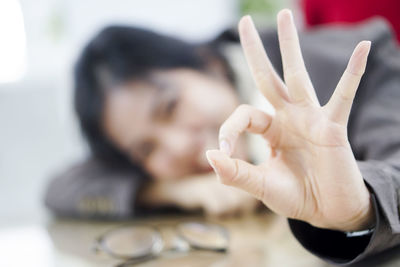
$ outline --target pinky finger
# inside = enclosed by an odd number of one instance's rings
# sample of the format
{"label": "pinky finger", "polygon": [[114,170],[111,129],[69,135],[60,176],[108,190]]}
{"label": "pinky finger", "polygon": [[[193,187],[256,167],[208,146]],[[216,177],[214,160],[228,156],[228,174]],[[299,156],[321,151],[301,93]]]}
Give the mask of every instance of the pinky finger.
{"label": "pinky finger", "polygon": [[349,61],[348,65],[337,86],[331,98],[324,108],[327,110],[329,116],[332,120],[345,125],[347,124],[348,119],[356,92],[363,74],[364,74],[367,62],[367,58],[370,50],[371,42],[369,41],[363,41],[358,44],[353,53]]}

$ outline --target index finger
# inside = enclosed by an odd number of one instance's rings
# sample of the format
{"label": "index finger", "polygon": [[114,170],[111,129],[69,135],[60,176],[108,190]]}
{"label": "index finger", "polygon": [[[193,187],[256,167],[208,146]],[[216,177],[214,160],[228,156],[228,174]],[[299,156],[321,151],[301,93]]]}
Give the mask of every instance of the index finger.
{"label": "index finger", "polygon": [[230,156],[234,150],[234,146],[235,146],[238,139],[241,134],[246,131],[251,133],[260,134],[265,134],[269,128],[272,120],[271,116],[251,106],[245,105],[241,105],[232,113],[228,119],[224,122],[220,128],[219,134],[219,138],[220,146],[221,150]]}
{"label": "index finger", "polygon": [[283,82],[275,71],[265,51],[261,40],[254,25],[250,16],[244,16],[239,23],[239,33],[242,46],[246,59],[258,88],[275,108],[279,108],[289,99],[286,88]]}

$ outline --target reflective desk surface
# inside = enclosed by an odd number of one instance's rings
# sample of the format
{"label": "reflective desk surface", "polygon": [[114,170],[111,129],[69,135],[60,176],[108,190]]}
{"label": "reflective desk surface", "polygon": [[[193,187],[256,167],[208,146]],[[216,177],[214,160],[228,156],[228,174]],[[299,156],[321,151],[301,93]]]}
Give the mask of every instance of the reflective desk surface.
{"label": "reflective desk surface", "polygon": [[[225,226],[230,234],[230,243],[228,253],[222,253],[199,251],[164,253],[161,257],[139,264],[139,266],[211,266],[215,267],[224,266],[285,266],[324,267],[331,266],[307,252],[294,238],[290,232],[286,220],[271,213],[265,213],[237,218],[211,220],[207,222],[213,222]],[[0,249],[2,256],[2,266],[38,266],[42,267],[53,266],[71,266],[78,267],[101,266],[117,266],[121,261],[112,258],[105,254],[96,254],[93,250],[94,240],[106,231],[115,227],[129,222],[103,222],[63,220],[51,219],[44,225],[18,226],[0,229]],[[165,216],[141,218],[131,222],[160,227],[163,237],[168,240],[168,229],[180,222],[187,221],[205,221],[201,217],[178,215],[169,215]],[[378,266],[400,266],[400,255],[396,259]]]}
{"label": "reflective desk surface", "polygon": [[[273,266],[329,266],[310,254],[301,247],[290,233],[285,219],[266,212],[262,214],[244,216],[239,218],[219,219],[210,221],[223,225],[228,229],[230,236],[229,253],[222,253],[198,251],[166,253],[156,259],[142,263],[138,266]],[[105,254],[96,254],[93,250],[94,240],[106,231],[115,227],[129,222],[108,222],[78,221],[51,219],[44,225],[35,225],[4,228],[0,231],[0,248],[6,257],[6,264],[1,266],[71,266],[78,267],[101,266],[115,266],[122,261],[113,259]],[[131,223],[136,223],[159,226],[165,239],[168,239],[168,230],[171,226],[184,221],[205,221],[201,217],[180,215],[165,215],[157,217],[149,217],[137,219]]]}

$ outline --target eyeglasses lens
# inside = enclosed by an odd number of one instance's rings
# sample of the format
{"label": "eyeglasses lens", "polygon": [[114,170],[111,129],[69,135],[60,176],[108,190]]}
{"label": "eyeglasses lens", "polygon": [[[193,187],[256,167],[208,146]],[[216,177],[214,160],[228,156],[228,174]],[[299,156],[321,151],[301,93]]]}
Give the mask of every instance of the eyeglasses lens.
{"label": "eyeglasses lens", "polygon": [[210,224],[196,223],[183,223],[178,226],[178,230],[181,236],[182,237],[193,246],[201,249],[218,250],[225,251],[228,247],[229,239],[227,231],[223,228],[217,225]]}
{"label": "eyeglasses lens", "polygon": [[115,256],[122,258],[134,258],[146,256],[158,252],[162,246],[162,242],[158,232],[151,228],[143,226],[131,226],[117,229],[111,232],[105,237],[104,242],[104,247]]}

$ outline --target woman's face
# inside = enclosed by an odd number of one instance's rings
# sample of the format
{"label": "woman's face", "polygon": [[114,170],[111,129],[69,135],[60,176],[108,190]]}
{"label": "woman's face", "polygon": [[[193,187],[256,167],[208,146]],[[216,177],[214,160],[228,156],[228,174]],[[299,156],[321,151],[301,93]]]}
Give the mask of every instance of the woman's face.
{"label": "woman's face", "polygon": [[108,93],[106,99],[103,126],[106,133],[120,149],[129,155],[132,160],[142,165],[146,171],[156,179],[178,179],[188,175],[208,172],[212,170],[205,157],[205,151],[218,146],[218,131],[221,124],[232,112],[238,104],[238,99],[230,83],[226,81],[198,71],[187,69],[175,69],[171,70],[154,72],[147,81],[135,81],[121,85]]}

